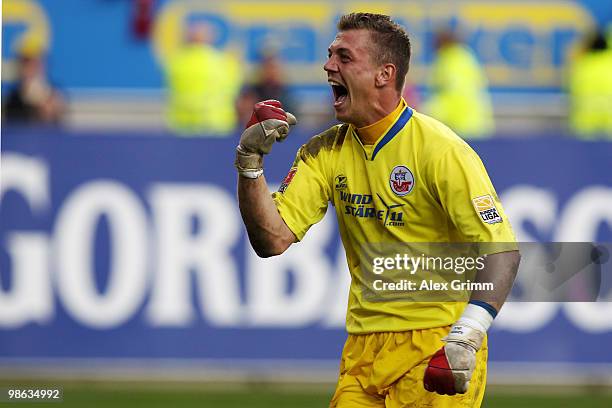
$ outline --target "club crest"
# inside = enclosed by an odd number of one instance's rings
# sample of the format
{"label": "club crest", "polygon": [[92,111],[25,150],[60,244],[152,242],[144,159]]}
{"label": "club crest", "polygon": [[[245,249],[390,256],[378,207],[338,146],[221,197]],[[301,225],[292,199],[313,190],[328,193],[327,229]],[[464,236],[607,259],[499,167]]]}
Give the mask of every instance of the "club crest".
{"label": "club crest", "polygon": [[396,195],[400,196],[404,196],[410,193],[414,187],[415,182],[414,177],[412,173],[408,167],[400,165],[393,168],[389,180],[391,189]]}

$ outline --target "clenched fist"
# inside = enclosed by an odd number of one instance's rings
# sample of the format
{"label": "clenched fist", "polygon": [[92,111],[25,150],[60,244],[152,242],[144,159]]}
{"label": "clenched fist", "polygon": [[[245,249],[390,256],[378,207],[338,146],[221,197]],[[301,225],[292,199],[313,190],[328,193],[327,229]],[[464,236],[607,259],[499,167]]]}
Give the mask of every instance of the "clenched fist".
{"label": "clenched fist", "polygon": [[250,178],[256,178],[263,174],[263,155],[269,153],[274,142],[284,140],[287,136],[291,127],[297,123],[296,119],[291,113],[283,111],[281,102],[274,100],[267,100],[255,104],[251,118],[247,124],[245,129],[241,136],[239,145],[237,147],[235,165],[240,175]]}

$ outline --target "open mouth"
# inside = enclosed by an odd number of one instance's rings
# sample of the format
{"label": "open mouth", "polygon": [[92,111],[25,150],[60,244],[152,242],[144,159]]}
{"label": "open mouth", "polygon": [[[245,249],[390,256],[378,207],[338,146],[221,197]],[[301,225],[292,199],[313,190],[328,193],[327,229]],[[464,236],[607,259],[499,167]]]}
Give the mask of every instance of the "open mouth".
{"label": "open mouth", "polygon": [[336,107],[342,104],[348,97],[348,89],[343,85],[338,82],[330,80],[329,79],[329,84],[331,85],[334,96],[334,106]]}

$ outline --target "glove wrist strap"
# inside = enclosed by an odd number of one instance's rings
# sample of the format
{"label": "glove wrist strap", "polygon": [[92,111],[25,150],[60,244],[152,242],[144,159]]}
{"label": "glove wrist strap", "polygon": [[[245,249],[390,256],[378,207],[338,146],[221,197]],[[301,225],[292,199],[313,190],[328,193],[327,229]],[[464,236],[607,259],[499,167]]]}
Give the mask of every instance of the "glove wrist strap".
{"label": "glove wrist strap", "polygon": [[472,327],[464,321],[460,319],[452,326],[450,332],[443,340],[448,343],[457,343],[470,346],[475,350],[479,350],[485,337],[485,333],[474,327]]}
{"label": "glove wrist strap", "polygon": [[476,328],[483,332],[488,331],[493,321],[493,317],[488,310],[479,305],[469,303],[464,310],[464,311],[459,320],[464,322],[472,327]]}
{"label": "glove wrist strap", "polygon": [[475,304],[469,303],[464,310],[462,315],[452,327],[449,334],[444,341],[466,344],[471,346],[478,350],[481,346],[485,334],[493,322],[493,317],[487,309]]}
{"label": "glove wrist strap", "polygon": [[250,179],[256,179],[263,175],[263,169],[259,169],[257,170],[238,170],[239,175]]}
{"label": "glove wrist strap", "polygon": [[235,166],[239,174],[243,176],[248,178],[255,179],[259,177],[263,174],[263,157],[259,154],[246,151],[241,145],[237,145],[236,154]]}

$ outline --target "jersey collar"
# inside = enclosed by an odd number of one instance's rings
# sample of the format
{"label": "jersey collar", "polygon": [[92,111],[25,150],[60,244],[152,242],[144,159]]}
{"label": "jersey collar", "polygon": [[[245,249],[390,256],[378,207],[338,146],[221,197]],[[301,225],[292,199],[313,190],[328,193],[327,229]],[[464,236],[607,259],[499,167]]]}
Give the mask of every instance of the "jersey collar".
{"label": "jersey collar", "polygon": [[[351,131],[354,139],[359,143],[363,150],[366,160],[374,160],[379,151],[399,133],[407,123],[413,114],[413,110],[408,106],[402,97],[401,104],[403,108],[400,112],[378,139],[373,146],[364,147],[353,126],[351,126]],[[371,152],[371,157],[367,157],[370,156],[367,152]]]}

